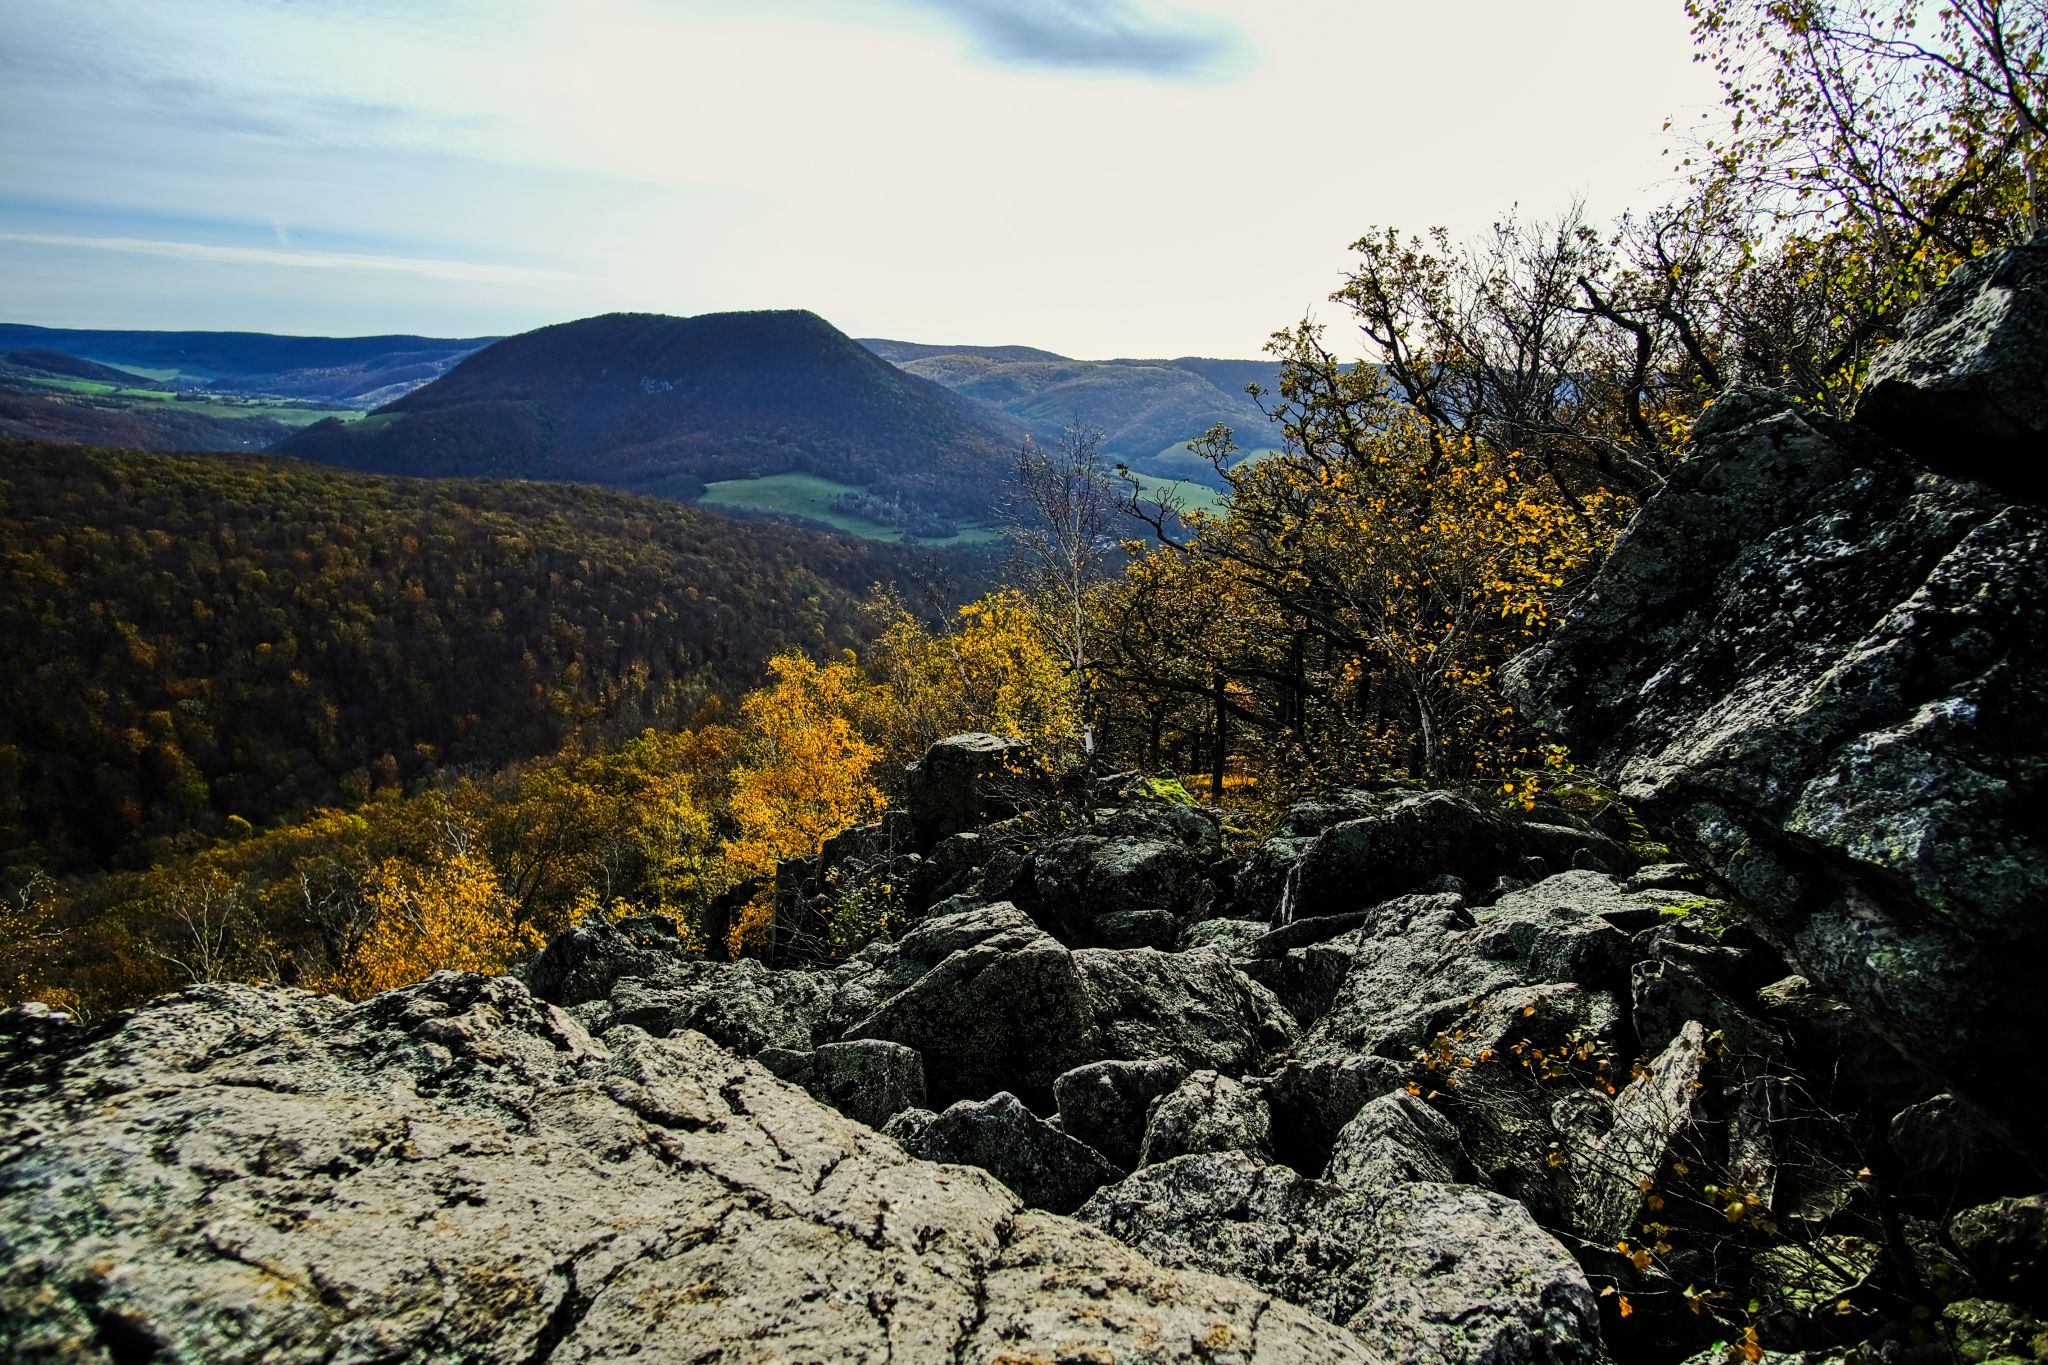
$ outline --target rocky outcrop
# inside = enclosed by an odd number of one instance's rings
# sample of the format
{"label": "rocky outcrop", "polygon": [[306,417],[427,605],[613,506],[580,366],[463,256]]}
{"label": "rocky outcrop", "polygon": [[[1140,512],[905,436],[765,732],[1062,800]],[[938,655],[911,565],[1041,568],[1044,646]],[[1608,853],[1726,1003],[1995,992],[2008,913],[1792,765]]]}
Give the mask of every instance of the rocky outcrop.
{"label": "rocky outcrop", "polygon": [[1020,741],[983,733],[971,733],[948,737],[931,746],[907,774],[907,808],[914,836],[920,846],[928,848],[945,838],[971,829],[1008,807],[996,791],[1009,764],[1021,755],[1025,747]]}
{"label": "rocky outcrop", "polygon": [[1365,1105],[1338,1133],[1325,1174],[1327,1181],[1346,1189],[1373,1192],[1401,1183],[1423,1182],[1448,1183],[1456,1181],[1462,1160],[1458,1130],[1443,1115],[1406,1091],[1392,1091]]}
{"label": "rocky outcrop", "polygon": [[[2040,1158],[2048,1121],[2048,1052],[2014,1043],[2041,1035],[2048,1013],[2039,973],[2048,945],[2048,729],[2048,510],[1999,486],[1953,478],[1968,462],[1944,460],[1939,473],[1890,444],[1884,414],[2000,411],[2039,436],[2039,363],[2013,360],[2041,338],[2040,272],[2037,248],[1963,270],[1880,374],[1863,416],[1878,432],[1832,422],[1758,390],[1726,394],[1696,428],[1693,455],[1644,509],[1553,639],[1512,666],[1511,683],[1529,713],[1573,742],[1577,754],[1746,901],[1808,979],[1854,1006],[1898,1045],[2004,1121]],[[1964,423],[1945,436],[1949,451],[1990,450]]]}
{"label": "rocky outcrop", "polygon": [[1005,1092],[979,1103],[960,1101],[939,1114],[908,1115],[889,1130],[911,1154],[927,1160],[975,1166],[991,1173],[1028,1205],[1056,1213],[1070,1213],[1099,1188],[1120,1178],[1123,1173],[1100,1153],[1035,1116],[1015,1096]]}
{"label": "rocky outcrop", "polygon": [[1080,1067],[1059,1077],[1054,1084],[1054,1095],[1062,1130],[1095,1148],[1126,1171],[1137,1166],[1152,1104],[1172,1091],[1189,1075],[1186,1065],[1171,1057],[1158,1057],[1137,1061],[1103,1061]]}
{"label": "rocky outcrop", "polygon": [[355,1007],[291,990],[209,986],[164,999],[102,1032],[9,1030],[0,1158],[0,1356],[18,1361],[307,1362],[349,1359],[531,1362],[574,1359],[884,1361],[1039,1359],[1156,1361],[1369,1362],[1377,1358],[1350,1333],[1240,1281],[1159,1266],[1095,1230],[1021,1209],[1014,1196],[979,1171],[914,1162],[895,1144],[691,1032],[660,1039],[618,1024],[600,1042],[514,981],[447,974]]}
{"label": "rocky outcrop", "polygon": [[1240,1152],[1271,1161],[1271,1114],[1262,1097],[1244,1084],[1213,1071],[1196,1071],[1152,1108],[1139,1155],[1139,1165],[1151,1165],[1184,1155],[1205,1152]]}
{"label": "rocky outcrop", "polygon": [[2008,493],[2038,502],[2048,495],[2048,321],[2048,232],[2033,243],[1966,262],[1905,321],[1903,338],[1877,355],[1857,405],[1856,420],[1938,473],[1987,483]]}
{"label": "rocky outcrop", "polygon": [[898,1113],[922,1107],[926,1100],[921,1056],[912,1049],[881,1040],[858,1040],[829,1044],[808,1052],[769,1048],[757,1053],[757,1059],[769,1070],[856,1121],[880,1128]]}
{"label": "rocky outcrop", "polygon": [[1169,1264],[1241,1277],[1344,1324],[1391,1359],[1482,1362],[1596,1362],[1605,1358],[1592,1291],[1578,1265],[1513,1201],[1472,1187],[1414,1182],[1374,1192],[1343,1190],[1238,1152],[1184,1156],[1143,1170],[1091,1198],[1079,1215]]}
{"label": "rocky outcrop", "polygon": [[1070,949],[1009,906],[971,910],[926,922],[904,940],[892,960],[880,954],[860,969],[893,982],[911,978],[847,1028],[846,1037],[889,1039],[920,1051],[931,1096],[945,1103],[1010,1089],[1041,1109],[1050,1106],[1053,1082],[1062,1074],[1090,1062],[1170,1057],[1185,1065],[1243,1071],[1292,1042],[1297,1029],[1275,1000],[1213,949],[1171,954],[1152,949]]}
{"label": "rocky outcrop", "polygon": [[1636,863],[1625,847],[1558,808],[1546,807],[1527,812],[1505,810],[1447,790],[1369,796],[1361,794],[1298,806],[1266,845],[1248,861],[1236,885],[1239,909],[1254,909],[1277,923],[1359,910],[1383,900],[1427,887],[1435,879],[1453,874],[1472,887],[1509,875],[1534,879],[1575,868],[1627,873]]}

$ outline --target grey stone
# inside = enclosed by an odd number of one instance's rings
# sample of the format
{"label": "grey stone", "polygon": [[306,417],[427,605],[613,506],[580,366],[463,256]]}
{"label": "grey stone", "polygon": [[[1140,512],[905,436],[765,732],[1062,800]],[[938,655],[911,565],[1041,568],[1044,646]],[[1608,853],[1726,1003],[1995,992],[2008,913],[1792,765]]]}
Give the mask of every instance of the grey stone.
{"label": "grey stone", "polygon": [[660,1036],[692,1029],[745,1056],[770,1046],[807,1051],[817,1041],[816,1030],[830,1003],[827,979],[811,972],[773,970],[752,958],[730,963],[686,959],[651,977],[627,977],[618,981],[603,1002],[591,1002],[579,1013],[596,1032],[627,1024]]}
{"label": "grey stone", "polygon": [[1168,953],[1147,949],[1121,951],[1097,949],[1073,953],[1096,1032],[1091,1060],[1170,1056],[1188,1065],[1242,1076],[1258,1069],[1267,1058],[1293,1045],[1299,1033],[1292,1019],[1268,991],[1246,976],[1214,948]]}
{"label": "grey stone", "polygon": [[1625,880],[1624,889],[1629,892],[1645,891],[1695,891],[1703,887],[1704,879],[1698,871],[1687,863],[1663,863],[1643,866]]}
{"label": "grey stone", "polygon": [[638,916],[615,922],[597,917],[557,935],[522,974],[535,996],[565,1008],[606,998],[620,979],[628,977],[658,977],[667,969],[689,958],[673,921],[661,916]]}
{"label": "grey stone", "polygon": [[1648,1187],[1655,1184],[1678,1139],[1694,1121],[1696,1088],[1705,1060],[1705,1029],[1691,1021],[1614,1101],[1610,1128],[1597,1134],[1575,1135],[1567,1150],[1568,1165],[1574,1174],[1578,1196],[1575,1221],[1587,1240],[1605,1246],[1633,1229]]}
{"label": "grey stone", "polygon": [[850,1042],[826,1044],[809,1053],[770,1048],[759,1053],[755,1059],[778,1076],[804,1088],[814,1098],[854,1120],[880,1129],[898,1112],[922,1107],[925,1100],[922,1060],[913,1049],[882,1040],[859,1040]]}
{"label": "grey stone", "polygon": [[1574,982],[1625,984],[1629,942],[1600,915],[1569,898],[1542,894],[1543,883],[1474,913],[1455,896],[1407,897],[1380,907],[1390,913],[1330,945],[1348,947],[1353,960],[1326,1013],[1305,1035],[1298,1051],[1303,1059],[1364,1053],[1406,1059],[1429,1044],[1435,1035],[1486,1009],[1491,997],[1535,991],[1550,1016],[1573,1015],[1579,1028],[1595,1032],[1610,1030],[1617,1013],[1610,991],[1582,988]]}
{"label": "grey stone", "polygon": [[918,846],[929,848],[948,837],[974,828],[988,819],[1001,817],[1009,809],[996,790],[1007,767],[1025,748],[1022,742],[985,733],[969,733],[943,738],[929,747],[919,761],[905,770],[906,807]]}
{"label": "grey stone", "polygon": [[1688,960],[1680,947],[1659,942],[1652,959],[1635,964],[1630,985],[1636,1030],[1647,1043],[1674,1035],[1688,1021],[1698,1020],[1716,1034],[1731,1066],[1748,1074],[1781,1067],[1785,1047],[1775,1029],[1743,1008],[1702,970],[1697,958]]}
{"label": "grey stone", "polygon": [[980,1103],[960,1101],[928,1121],[899,1129],[905,1150],[922,1159],[979,1167],[998,1179],[1028,1205],[1056,1213],[1070,1213],[1101,1186],[1114,1182],[1123,1174],[1095,1149],[1039,1119],[1014,1095],[1004,1092]]}
{"label": "grey stone", "polygon": [[1259,1083],[1273,1118],[1276,1155],[1282,1162],[1306,1174],[1324,1171],[1339,1133],[1365,1105],[1403,1084],[1411,1062],[1371,1056],[1350,1055],[1305,1060],[1291,1059]]}
{"label": "grey stone", "polygon": [[1449,1184],[1457,1180],[1462,1160],[1457,1127],[1421,1099],[1401,1089],[1367,1103],[1338,1134],[1325,1174],[1327,1181],[1343,1188],[1371,1193],[1397,1184],[1421,1181]]}
{"label": "grey stone", "polygon": [[1179,947],[1182,934],[1182,920],[1171,911],[1158,909],[1113,910],[1095,917],[1092,938],[1110,948],[1151,948],[1171,950]]}
{"label": "grey stone", "polygon": [[1686,854],[1736,892],[1804,976],[1858,1008],[1898,1045],[2030,1139],[2037,1155],[2048,1126],[2048,1052],[2009,1044],[2044,1033],[2048,1011],[2037,968],[2048,955],[2048,823],[2039,818],[2048,753],[2048,510],[1925,471],[1872,437],[1757,390],[1726,394],[1695,431],[1694,454],[1646,506],[1551,641],[1512,663],[1505,682],[1532,721],[1559,734]]}
{"label": "grey stone", "polygon": [[1125,1171],[1136,1167],[1145,1133],[1147,1116],[1154,1101],[1175,1089],[1188,1074],[1188,1066],[1171,1056],[1135,1060],[1117,1060],[1092,1063],[1058,1076],[1052,1086],[1062,1130],[1095,1148]]}
{"label": "grey stone", "polygon": [[1311,1028],[1334,1008],[1340,989],[1352,966],[1356,949],[1349,943],[1315,943],[1307,947],[1288,950],[1276,957],[1264,956],[1240,959],[1241,971],[1270,991],[1302,1029]]}
{"label": "grey stone", "polygon": [[1941,1209],[1983,1201],[2013,1186],[2015,1174],[2027,1164],[1986,1114],[1973,1104],[1950,1093],[1942,1093],[1901,1110],[1890,1122],[1886,1138],[1898,1165],[1898,1192],[1928,1200]]}
{"label": "grey stone", "polygon": [[1374,1360],[1352,1335],[1240,1282],[1159,1267],[1089,1228],[1023,1208],[981,1171],[930,1166],[694,1033],[658,1039],[624,1026],[600,1043],[513,981],[446,974],[355,1007],[293,990],[213,985],[166,998],[52,1053],[37,1084],[0,1091],[9,1122],[0,1134],[0,1356],[11,1359],[204,1361],[224,1365],[382,1359],[513,1362],[629,1357],[650,1362],[777,1357],[810,1361],[992,1360],[1005,1353],[1168,1363],[1198,1354],[1269,1362]]}
{"label": "grey stone", "polygon": [[2048,495],[2048,346],[2048,233],[2030,244],[1982,256],[1963,264],[1904,321],[1901,339],[1876,354],[1857,404],[1855,419],[1943,474],[1987,482],[2017,496],[2039,500]]}
{"label": "grey stone", "polygon": [[1093,1196],[1079,1214],[1166,1263],[1237,1276],[1347,1326],[1388,1360],[1444,1362],[1448,1365],[1604,1361],[1593,1292],[1570,1255],[1515,1202],[1473,1187],[1422,1182],[1397,1185],[1370,1199],[1237,1152],[1184,1156],[1140,1171]]}
{"label": "grey stone", "polygon": [[1246,1152],[1269,1164],[1272,1160],[1271,1116],[1263,1097],[1243,1084],[1212,1070],[1194,1071],[1151,1109],[1145,1130],[1138,1165],[1150,1165],[1191,1153],[1234,1151]]}
{"label": "grey stone", "polygon": [[942,1104],[1008,1089],[1049,1108],[1052,1081],[1061,1073],[1102,1056],[1086,986],[1072,953],[1040,930],[1006,932],[957,949],[847,1030],[847,1038],[879,1038],[912,1047],[923,1056],[928,1094]]}
{"label": "grey stone", "polygon": [[1106,942],[1113,946],[1138,946],[1109,939],[1116,927],[1100,923],[1106,916],[1151,912],[1166,917],[1173,927],[1167,944],[1178,938],[1179,922],[1199,918],[1210,894],[1204,858],[1177,839],[1089,831],[1049,841],[1031,854],[1031,873],[1035,904],[1064,941],[1079,947]]}
{"label": "grey stone", "polygon": [[1929,1096],[1930,1082],[1859,1012],[1844,1001],[1814,986],[1808,979],[1794,973],[1759,989],[1756,998],[1759,1014],[1785,1031],[1796,1050],[1805,1078],[1822,1102],[1835,1109],[1890,1115]]}
{"label": "grey stone", "polygon": [[1534,865],[1539,874],[1584,867],[1625,874],[1635,863],[1624,846],[1590,829],[1533,820],[1444,790],[1393,795],[1371,813],[1327,827],[1303,847],[1295,836],[1282,835],[1276,851],[1254,860],[1261,867],[1294,857],[1270,906],[1251,898],[1271,893],[1263,873],[1239,882],[1239,904],[1268,909],[1275,923],[1352,912],[1419,889],[1435,878],[1449,874],[1475,884]]}
{"label": "grey stone", "polygon": [[2019,1198],[2005,1197],[1961,1212],[1950,1221],[1948,1234],[1989,1292],[2042,1311],[2048,1311],[2048,1193]]}
{"label": "grey stone", "polygon": [[[1053,1080],[1087,1062],[1171,1056],[1188,1065],[1244,1074],[1294,1042],[1297,1028],[1275,999],[1213,949],[1168,953],[1151,949],[1070,951],[1007,904],[920,926],[901,941],[894,956],[878,955],[861,968],[865,975],[840,985],[841,997],[871,999],[874,1008],[845,1029],[847,1038],[881,1038],[914,1048],[923,1056],[928,1094],[943,1104],[1009,1089],[1040,1109],[1051,1110]],[[919,960],[946,954],[928,969]]]}
{"label": "grey stone", "polygon": [[1271,927],[1263,921],[1221,918],[1200,921],[1187,927],[1180,942],[1183,948],[1213,947],[1237,960],[1241,950],[1264,935]]}

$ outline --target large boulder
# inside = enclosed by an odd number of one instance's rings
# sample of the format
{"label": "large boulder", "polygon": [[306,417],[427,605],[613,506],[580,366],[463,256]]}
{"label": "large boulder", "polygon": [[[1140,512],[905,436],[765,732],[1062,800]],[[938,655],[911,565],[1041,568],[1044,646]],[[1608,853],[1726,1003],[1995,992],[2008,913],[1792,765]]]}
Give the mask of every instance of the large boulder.
{"label": "large boulder", "polygon": [[1987,482],[2009,493],[2039,501],[2048,493],[2048,324],[2048,232],[2030,244],[1966,262],[1906,320],[1904,339],[1878,353],[1856,408],[1856,420],[1908,451],[1936,472]]}
{"label": "large boulder", "polygon": [[1007,811],[1007,804],[997,791],[1003,777],[1025,748],[1022,742],[985,733],[966,733],[937,740],[906,772],[906,806],[917,846],[928,849],[943,839],[970,829]]}
{"label": "large boulder", "polygon": [[810,1052],[768,1048],[756,1056],[762,1065],[852,1119],[880,1129],[897,1113],[924,1106],[925,1098],[922,1059],[910,1048],[883,1040],[865,1039],[824,1045]]}
{"label": "large boulder", "polygon": [[[1078,945],[1124,946],[1110,940],[1133,915],[1157,911],[1151,919],[1163,925],[1169,942],[1179,937],[1179,921],[1196,917],[1208,904],[1209,891],[1204,860],[1179,840],[1079,832],[1049,842],[1033,853],[1030,862],[1035,901],[1065,941]],[[1104,927],[1103,919],[1117,915],[1118,921]]]}
{"label": "large boulder", "polygon": [[1097,1058],[1134,1059],[1167,1055],[1194,1069],[1208,1069],[1239,1076],[1259,1070],[1269,1057],[1293,1045],[1300,1031],[1273,995],[1236,968],[1225,955],[1211,948],[1172,953],[1149,950],[1079,950],[1072,955],[1083,982],[1097,1035],[1091,1045]]}
{"label": "large boulder", "polygon": [[2021,1198],[2005,1197],[1961,1212],[1949,1223],[1950,1237],[1989,1290],[2041,1311],[2048,1311],[2048,1193]]}
{"label": "large boulder", "polygon": [[[1072,953],[1050,936],[1028,925],[1010,928],[950,952],[906,988],[889,997],[847,1031],[847,1037],[884,1039],[912,1047],[923,1056],[928,1094],[942,1105],[1009,1089],[1038,1108],[1051,1108],[1051,1084],[1060,1074],[1101,1057],[1089,993]],[[947,926],[934,924],[930,932],[940,934]]]}
{"label": "large boulder", "polygon": [[893,1143],[692,1033],[659,1040],[622,1025],[600,1042],[512,980],[447,974],[356,1006],[291,990],[216,985],[165,998],[96,1033],[37,1043],[33,1067],[1,1066],[0,1209],[0,1357],[15,1360],[307,1363],[351,1359],[517,1362],[578,1359],[822,1361],[1043,1359],[1369,1361],[1375,1357],[1350,1334],[1241,1282],[1160,1267],[1087,1227],[1028,1210],[984,1173],[914,1162]]}
{"label": "large boulder", "polygon": [[1241,1151],[1271,1162],[1271,1113],[1261,1094],[1241,1082],[1207,1070],[1193,1072],[1151,1110],[1139,1157],[1140,1165],[1151,1165],[1183,1155],[1202,1152]]}
{"label": "large boulder", "polygon": [[904,1044],[923,1055],[928,1094],[942,1105],[1009,1089],[1040,1112],[1054,1108],[1053,1082],[1067,1071],[1094,1061],[1170,1057],[1190,1068],[1206,1067],[1242,1076],[1294,1041],[1298,1030],[1276,1000],[1214,949],[1169,953],[1151,949],[1068,949],[1009,905],[996,905],[922,923],[891,950],[868,955],[835,986],[837,1000],[865,998],[873,1007],[844,1031],[847,1038],[877,1038]]}
{"label": "large boulder", "polygon": [[1515,1202],[1473,1187],[1425,1182],[1401,1184],[1376,1192],[1344,1190],[1239,1152],[1189,1155],[1149,1167],[1095,1194],[1078,1215],[1169,1264],[1243,1278],[1347,1326],[1389,1360],[1443,1362],[1447,1365],[1590,1365],[1605,1359],[1592,1290],[1573,1258]]}
{"label": "large boulder", "polygon": [[1071,1213],[1096,1190],[1119,1179],[1123,1172],[1090,1146],[1066,1134],[1031,1113],[1017,1097],[1006,1092],[979,1103],[960,1101],[926,1122],[902,1125],[900,1141],[909,1153],[927,1160],[976,1166],[992,1174],[1029,1206],[1057,1213]]}
{"label": "large boulder", "polygon": [[1451,1122],[1419,1098],[1402,1089],[1385,1095],[1365,1105],[1338,1134],[1324,1177],[1342,1188],[1369,1192],[1416,1181],[1454,1183],[1463,1164],[1457,1129]]}
{"label": "large boulder", "polygon": [[2048,1025],[2038,968],[2048,950],[2048,822],[2041,819],[2048,743],[2048,513],[1984,486],[1935,475],[1878,439],[1757,390],[1725,394],[1695,431],[1695,453],[1643,510],[1554,638],[1511,665],[1508,684],[1532,719],[1569,738],[1582,761],[1616,781],[1626,799],[1746,900],[1807,978],[1865,1012],[1902,1048],[1995,1112],[2038,1150],[2048,1127],[2048,1052],[2019,1044]]}
{"label": "large boulder", "polygon": [[818,1041],[818,1027],[830,1004],[830,981],[818,973],[774,970],[751,958],[731,964],[689,958],[664,967],[657,976],[621,978],[604,999],[585,1002],[573,1011],[594,1032],[626,1023],[660,1037],[692,1029],[743,1055],[752,1055],[768,1047],[807,1050]]}
{"label": "large boulder", "polygon": [[[1568,888],[1560,890],[1547,881],[1475,911],[1455,895],[1407,896],[1382,904],[1373,920],[1327,945],[1347,951],[1351,960],[1324,1016],[1305,1033],[1298,1054],[1306,1060],[1364,1054],[1410,1059],[1440,1032],[1469,1024],[1494,998],[1514,995],[1517,1010],[1538,1000],[1547,1019],[1571,1018],[1573,1026],[1609,1035],[1620,1014],[1616,996],[1627,987],[1630,942],[1604,913],[1628,898],[1606,874],[1563,874]],[[1590,894],[1594,881],[1608,889],[1604,898]]]}
{"label": "large boulder", "polygon": [[1301,834],[1345,807],[1320,804],[1290,821],[1250,859],[1239,879],[1237,901],[1239,909],[1266,913],[1274,923],[1352,912],[1419,889],[1448,875],[1477,886],[1505,874],[1540,876],[1580,868],[1625,874],[1636,865],[1627,848],[1559,809],[1513,812],[1451,791],[1393,793],[1371,804],[1365,813],[1327,825],[1307,839]]}
{"label": "large boulder", "polygon": [[1059,1076],[1053,1086],[1062,1130],[1095,1148],[1126,1171],[1137,1166],[1152,1103],[1174,1090],[1188,1075],[1187,1065],[1170,1056],[1137,1060],[1116,1060],[1091,1063]]}
{"label": "large boulder", "polygon": [[691,958],[673,920],[658,916],[637,916],[614,922],[596,916],[556,936],[524,971],[528,987],[539,998],[563,1008],[605,999],[621,979],[656,977]]}

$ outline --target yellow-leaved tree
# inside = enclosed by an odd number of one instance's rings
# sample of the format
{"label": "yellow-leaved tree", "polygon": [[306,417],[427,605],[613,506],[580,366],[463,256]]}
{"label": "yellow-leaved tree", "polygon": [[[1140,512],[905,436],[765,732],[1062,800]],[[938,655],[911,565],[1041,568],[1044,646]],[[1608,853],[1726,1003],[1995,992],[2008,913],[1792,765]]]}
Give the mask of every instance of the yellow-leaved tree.
{"label": "yellow-leaved tree", "polygon": [[962,607],[945,629],[932,629],[893,604],[891,621],[865,660],[865,674],[874,685],[859,721],[892,772],[918,757],[934,740],[977,729],[1027,741],[1035,753],[1057,756],[1077,742],[1080,727],[1079,690],[1073,668],[1050,646],[1036,606],[1017,590],[998,590]]}
{"label": "yellow-leaved tree", "polygon": [[1230,486],[1227,516],[1195,519],[1193,535],[1164,544],[1100,596],[1124,710],[1148,715],[1156,753],[1162,714],[1171,714],[1215,779],[1232,766],[1291,781],[1368,776],[1512,783],[1551,754],[1520,725],[1495,684],[1498,667],[1548,629],[1551,609],[1602,556],[1618,529],[1627,504],[1602,488],[1568,489],[1526,468],[1520,456],[1466,433],[1445,433],[1411,405],[1397,400],[1372,366],[1330,368],[1311,328],[1281,338],[1285,451],[1253,463],[1235,463],[1227,432],[1214,433],[1207,449]]}
{"label": "yellow-leaved tree", "polygon": [[877,818],[887,806],[886,796],[873,778],[880,751],[858,730],[855,719],[872,706],[871,688],[852,655],[821,665],[798,652],[787,652],[769,661],[770,681],[743,701],[742,759],[732,772],[729,814],[736,831],[723,845],[723,859],[733,880],[759,879],[765,884],[733,924],[726,946],[733,956],[766,948],[773,928],[772,879],[779,860],[814,855],[825,839],[851,826]]}
{"label": "yellow-leaved tree", "polygon": [[355,1000],[413,982],[444,969],[499,975],[542,946],[542,935],[517,919],[488,860],[464,842],[450,849],[444,858],[428,862],[388,857],[372,871],[364,891],[371,917],[369,929],[337,970],[318,987]]}

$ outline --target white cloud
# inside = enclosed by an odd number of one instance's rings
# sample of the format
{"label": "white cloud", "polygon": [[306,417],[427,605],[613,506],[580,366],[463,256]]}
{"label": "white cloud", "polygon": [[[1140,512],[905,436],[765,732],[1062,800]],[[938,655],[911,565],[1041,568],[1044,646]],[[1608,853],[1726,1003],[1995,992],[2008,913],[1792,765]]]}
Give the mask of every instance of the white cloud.
{"label": "white cloud", "polygon": [[207,244],[182,241],[6,231],[0,229],[0,242],[108,252],[237,265],[277,266],[301,269],[377,271],[472,283],[515,284],[584,278],[572,272],[470,261],[426,259],[378,254]]}

